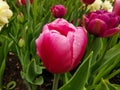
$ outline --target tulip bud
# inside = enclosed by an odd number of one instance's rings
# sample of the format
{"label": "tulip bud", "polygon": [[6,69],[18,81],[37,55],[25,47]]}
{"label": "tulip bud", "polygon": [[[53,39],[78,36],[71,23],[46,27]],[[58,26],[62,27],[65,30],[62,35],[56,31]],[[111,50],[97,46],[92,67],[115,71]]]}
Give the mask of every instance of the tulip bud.
{"label": "tulip bud", "polygon": [[23,47],[25,43],[24,39],[21,38],[18,43],[18,45],[19,47]]}
{"label": "tulip bud", "polygon": [[117,15],[120,16],[120,0],[115,0],[113,8],[113,12]]}
{"label": "tulip bud", "polygon": [[87,41],[87,35],[85,31],[82,27],[76,27],[72,24],[61,18],[59,18],[54,21],[45,25],[43,28],[43,30],[39,37],[36,40],[36,46],[37,54],[41,59],[43,62],[43,63],[47,70],[48,70],[53,73],[62,73],[67,72],[71,70],[77,66],[82,58],[86,47]]}
{"label": "tulip bud", "polygon": [[17,16],[17,20],[22,23],[24,20],[24,14],[23,16],[22,12],[19,12]]}
{"label": "tulip bud", "polygon": [[94,3],[95,0],[81,0],[81,2],[85,3],[87,5]]}
{"label": "tulip bud", "polygon": [[61,18],[65,16],[67,9],[62,5],[56,5],[52,6],[50,10],[51,10],[52,15],[56,18]]}
{"label": "tulip bud", "polygon": [[113,13],[112,12],[108,12],[104,10],[99,10],[95,12],[91,12],[87,15],[84,15],[84,21],[86,29],[89,33],[96,35],[94,36],[104,37],[108,37],[112,36],[117,33],[120,32],[120,28],[117,27],[119,23],[120,18]]}

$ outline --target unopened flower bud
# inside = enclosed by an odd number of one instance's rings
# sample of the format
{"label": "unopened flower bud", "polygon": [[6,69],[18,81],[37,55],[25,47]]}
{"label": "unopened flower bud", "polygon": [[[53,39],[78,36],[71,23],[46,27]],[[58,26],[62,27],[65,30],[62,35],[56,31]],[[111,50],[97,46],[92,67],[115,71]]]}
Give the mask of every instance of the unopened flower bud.
{"label": "unopened flower bud", "polygon": [[18,21],[22,23],[24,20],[24,15],[21,13],[23,12],[19,12],[17,16]]}
{"label": "unopened flower bud", "polygon": [[67,9],[62,5],[56,5],[52,6],[50,10],[51,10],[52,15],[56,18],[61,18],[65,16]]}
{"label": "unopened flower bud", "polygon": [[81,2],[85,3],[87,5],[91,4],[96,0],[81,0]]}
{"label": "unopened flower bud", "polygon": [[25,44],[25,42],[23,38],[21,38],[18,43],[19,48],[20,47],[23,47]]}

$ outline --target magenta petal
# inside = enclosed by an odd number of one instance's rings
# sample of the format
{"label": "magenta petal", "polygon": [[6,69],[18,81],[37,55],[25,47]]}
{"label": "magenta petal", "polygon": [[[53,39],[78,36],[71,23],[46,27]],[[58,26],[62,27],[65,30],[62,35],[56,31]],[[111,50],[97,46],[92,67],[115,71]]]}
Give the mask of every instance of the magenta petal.
{"label": "magenta petal", "polygon": [[48,25],[49,30],[55,30],[66,36],[68,35],[66,34],[70,31],[74,31],[75,29],[75,27],[71,24],[69,23],[65,20],[61,18],[56,19],[54,22],[53,22],[49,24]]}
{"label": "magenta petal", "polygon": [[82,58],[85,51],[86,46],[87,42],[87,35],[85,31],[82,27],[77,27],[76,32],[75,30],[74,36],[73,49],[73,60],[72,58],[73,62],[73,67],[71,68],[75,68],[79,63],[81,59]]}
{"label": "magenta petal", "polygon": [[89,24],[87,28],[87,32],[88,31],[91,33],[97,35],[95,36],[99,36],[99,35],[101,32],[106,30],[107,28],[107,27],[106,23],[102,20],[98,19],[93,19]]}
{"label": "magenta petal", "polygon": [[109,37],[114,35],[115,34],[119,33],[120,32],[120,28],[112,28],[114,29],[107,30],[102,34],[99,36],[105,37]]}
{"label": "magenta petal", "polygon": [[84,25],[87,26],[89,22],[89,20],[86,15],[83,15]]}
{"label": "magenta petal", "polygon": [[114,7],[113,6],[113,11],[116,15],[120,16],[120,0],[115,0]]}
{"label": "magenta petal", "polygon": [[39,43],[39,50],[40,48],[39,52],[41,57],[41,60],[45,60],[43,62],[45,66],[50,72],[57,73],[61,73],[66,72],[70,70],[70,68],[72,61],[72,55],[70,49],[71,51],[70,43],[68,39],[64,36],[61,35],[57,33],[53,33],[49,32],[50,33],[43,33],[45,34],[41,37],[43,38],[42,43]]}
{"label": "magenta petal", "polygon": [[37,38],[35,42],[36,44],[36,52],[39,57],[43,56],[40,54],[45,54],[43,53],[38,52],[41,50],[41,46],[43,41],[43,34],[40,34],[39,38]]}

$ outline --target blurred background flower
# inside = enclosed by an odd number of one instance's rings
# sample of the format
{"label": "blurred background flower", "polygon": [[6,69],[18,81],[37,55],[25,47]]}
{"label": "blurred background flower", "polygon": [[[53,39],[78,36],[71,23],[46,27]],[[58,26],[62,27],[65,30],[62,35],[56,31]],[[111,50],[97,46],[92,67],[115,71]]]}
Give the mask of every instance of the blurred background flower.
{"label": "blurred background flower", "polygon": [[87,5],[91,4],[96,0],[81,0],[81,2],[85,3]]}
{"label": "blurred background flower", "polygon": [[90,12],[88,15],[84,16],[84,20],[86,29],[89,33],[94,34],[96,36],[104,37],[108,37],[112,36],[117,33],[120,32],[120,28],[117,27],[119,23],[120,18],[113,13],[112,12],[108,12],[104,10],[98,10],[94,12]]}
{"label": "blurred background flower", "polygon": [[3,26],[9,22],[8,19],[12,17],[13,14],[9,7],[9,6],[6,1],[0,0],[0,30],[1,30]]}
{"label": "blurred background flower", "polygon": [[62,5],[55,5],[53,6],[52,6],[50,10],[51,10],[52,15],[56,18],[60,18],[64,17],[67,11],[67,9]]}
{"label": "blurred background flower", "polygon": [[115,0],[114,5],[113,11],[116,15],[120,16],[120,0]]}
{"label": "blurred background flower", "polygon": [[[17,0],[17,4],[20,5],[26,5],[26,0]],[[30,0],[31,5],[33,1],[34,0]]]}
{"label": "blurred background flower", "polygon": [[91,11],[94,11],[102,9],[106,10],[110,12],[111,12],[113,7],[112,4],[113,2],[109,0],[103,0],[105,1],[100,0],[96,0],[93,4],[89,5],[88,5],[87,9]]}

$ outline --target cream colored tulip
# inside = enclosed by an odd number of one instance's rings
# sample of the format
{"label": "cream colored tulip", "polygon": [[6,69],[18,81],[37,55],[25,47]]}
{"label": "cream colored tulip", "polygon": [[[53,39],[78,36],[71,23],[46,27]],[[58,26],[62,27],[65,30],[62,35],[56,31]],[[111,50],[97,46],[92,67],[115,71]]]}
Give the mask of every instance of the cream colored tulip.
{"label": "cream colored tulip", "polygon": [[103,0],[97,0],[93,3],[94,4],[88,5],[87,9],[91,11],[95,11],[100,9],[103,2],[101,1]]}
{"label": "cream colored tulip", "polygon": [[3,26],[9,22],[9,21],[7,20],[11,18],[13,14],[9,7],[9,6],[6,1],[0,0],[0,30],[1,30]]}
{"label": "cream colored tulip", "polygon": [[113,7],[111,2],[109,0],[105,0],[102,5],[102,7],[101,5],[102,9],[106,10],[110,12],[112,12]]}

